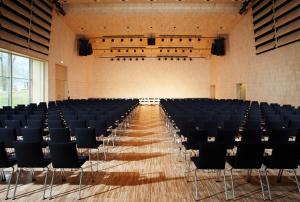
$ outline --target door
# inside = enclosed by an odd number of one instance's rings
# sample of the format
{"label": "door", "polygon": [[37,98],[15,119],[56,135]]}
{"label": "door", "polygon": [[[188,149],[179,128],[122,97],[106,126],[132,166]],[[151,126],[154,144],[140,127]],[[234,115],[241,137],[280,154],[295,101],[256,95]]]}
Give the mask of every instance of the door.
{"label": "door", "polygon": [[237,99],[242,100],[246,100],[246,84],[244,83],[237,83],[236,85],[236,89]]}
{"label": "door", "polygon": [[210,85],[210,97],[211,99],[215,99],[215,85]]}
{"label": "door", "polygon": [[67,79],[67,67],[60,65],[57,64],[56,67],[56,74],[55,72],[56,78],[56,100],[66,100],[68,96]]}

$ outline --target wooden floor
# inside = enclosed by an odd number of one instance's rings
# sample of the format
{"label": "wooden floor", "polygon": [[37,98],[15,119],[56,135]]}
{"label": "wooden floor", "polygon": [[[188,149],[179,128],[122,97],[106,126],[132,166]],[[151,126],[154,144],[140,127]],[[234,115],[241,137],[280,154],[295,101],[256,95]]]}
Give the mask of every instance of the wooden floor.
{"label": "wooden floor", "polygon": [[[159,106],[141,106],[136,109],[136,114],[128,130],[118,133],[121,137],[116,147],[110,147],[108,159],[105,162],[103,156],[101,156],[101,163],[98,171],[94,177],[96,181],[92,182],[92,177],[88,161],[85,165],[83,180],[82,201],[86,201],[143,202],[157,201],[162,202],[168,201],[173,202],[194,201],[194,187],[193,178],[188,182],[184,176],[185,168],[183,158],[178,156],[178,149],[167,132],[160,115]],[[21,184],[18,188],[17,192],[16,201],[38,201],[42,200],[42,191],[44,175],[41,171],[35,173],[36,180],[31,183],[30,172],[26,170],[21,177]],[[210,201],[225,201],[223,182],[216,182],[217,177],[215,172],[198,172],[200,195],[201,200]],[[251,182],[246,183],[246,172],[235,172],[236,201],[262,201],[261,193],[257,175],[253,174]],[[77,200],[78,177],[78,173],[68,171],[66,174],[67,178],[66,182],[62,182],[61,175],[56,175],[53,192],[54,198],[52,201],[72,201]],[[276,181],[276,175],[271,173],[270,179],[273,196],[273,201],[300,201],[300,195],[297,191],[295,183],[292,182],[291,174],[287,173],[287,177],[283,177],[282,183],[278,184]],[[3,200],[5,196],[6,185],[3,181],[0,186],[0,200]],[[93,169],[96,169],[96,155],[93,155]],[[47,198],[49,195],[49,188],[46,193]],[[11,189],[10,197],[14,191]],[[228,173],[228,183],[230,178]],[[12,181],[15,182],[15,176]]]}

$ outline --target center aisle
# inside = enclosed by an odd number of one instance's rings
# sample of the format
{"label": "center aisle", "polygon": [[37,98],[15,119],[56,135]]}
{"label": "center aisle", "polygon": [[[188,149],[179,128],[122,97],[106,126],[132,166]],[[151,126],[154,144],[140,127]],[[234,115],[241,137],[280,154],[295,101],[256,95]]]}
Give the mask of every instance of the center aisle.
{"label": "center aisle", "polygon": [[[103,164],[100,172],[97,178],[98,185],[94,188],[95,198],[107,201],[169,201],[193,201],[193,192],[184,177],[184,163],[179,161],[176,148],[170,136],[167,134],[158,106],[139,106],[136,110],[136,114],[129,127],[125,132],[118,132],[121,137],[117,144],[117,146],[111,149],[107,161]],[[86,198],[90,200],[94,196]]]}

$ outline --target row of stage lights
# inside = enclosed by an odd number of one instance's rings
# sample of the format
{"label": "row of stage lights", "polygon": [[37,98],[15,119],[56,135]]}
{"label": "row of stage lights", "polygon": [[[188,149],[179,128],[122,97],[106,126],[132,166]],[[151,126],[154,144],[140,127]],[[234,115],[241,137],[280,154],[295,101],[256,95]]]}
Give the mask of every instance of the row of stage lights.
{"label": "row of stage lights", "polygon": [[[111,61],[136,61],[140,60],[144,61],[145,59],[145,57],[135,57],[137,58],[131,57],[128,58],[124,57],[117,57],[115,58],[110,58]],[[182,57],[158,57],[157,60],[162,61],[164,60],[165,61],[169,60],[174,61],[174,60],[181,61],[179,60],[188,61],[192,61],[193,59],[194,58]]]}
{"label": "row of stage lights", "polygon": [[[161,38],[160,41],[163,42],[168,42],[166,41],[172,42],[176,40],[172,38],[169,38],[169,40],[165,39],[167,38]],[[110,42],[112,42],[112,43],[116,41],[116,39],[112,38],[111,37]],[[182,38],[178,38],[178,41],[181,42],[185,39]],[[120,38],[120,42],[124,42],[125,39],[124,38]],[[186,39],[190,42],[191,42],[194,40],[191,38]],[[129,41],[132,42],[134,41],[134,38],[130,38]],[[143,42],[143,38],[138,38],[140,39],[136,39],[139,40],[141,42]],[[201,38],[197,38],[196,41],[200,42],[201,40]],[[104,39],[103,37],[102,42],[106,42],[107,39]]]}
{"label": "row of stage lights", "polygon": [[[182,53],[187,52],[193,53],[192,52],[194,51],[191,49],[187,50],[183,49],[181,50]],[[163,52],[169,52],[167,53],[171,52],[170,49],[166,49],[166,51],[163,51],[163,49],[160,49],[161,54]],[[180,52],[180,50],[176,49],[174,51],[175,53]],[[121,51],[121,49],[114,50],[117,52],[120,53]],[[115,51],[112,49],[109,51],[112,53]],[[129,49],[127,49],[123,52],[129,52]],[[132,51],[136,53],[137,51],[136,49],[132,49],[134,50]],[[141,51],[142,52],[144,53],[145,52],[143,48]]]}

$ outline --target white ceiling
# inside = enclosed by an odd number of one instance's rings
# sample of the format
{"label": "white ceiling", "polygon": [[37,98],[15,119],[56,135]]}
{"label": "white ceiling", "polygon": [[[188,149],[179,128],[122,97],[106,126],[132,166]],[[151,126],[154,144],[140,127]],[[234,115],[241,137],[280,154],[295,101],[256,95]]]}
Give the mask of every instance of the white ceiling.
{"label": "white ceiling", "polygon": [[232,0],[211,0],[209,3],[204,0],[183,0],[183,3],[176,0],[155,0],[155,2],[151,2],[147,0],[127,0],[124,2],[120,0],[65,0],[63,4],[66,12],[66,16],[62,17],[64,21],[76,34],[91,37],[99,37],[107,35],[146,35],[153,34],[157,36],[161,34],[171,34],[191,35],[214,36],[221,34],[228,34],[230,31],[240,19],[239,11],[240,3]]}

